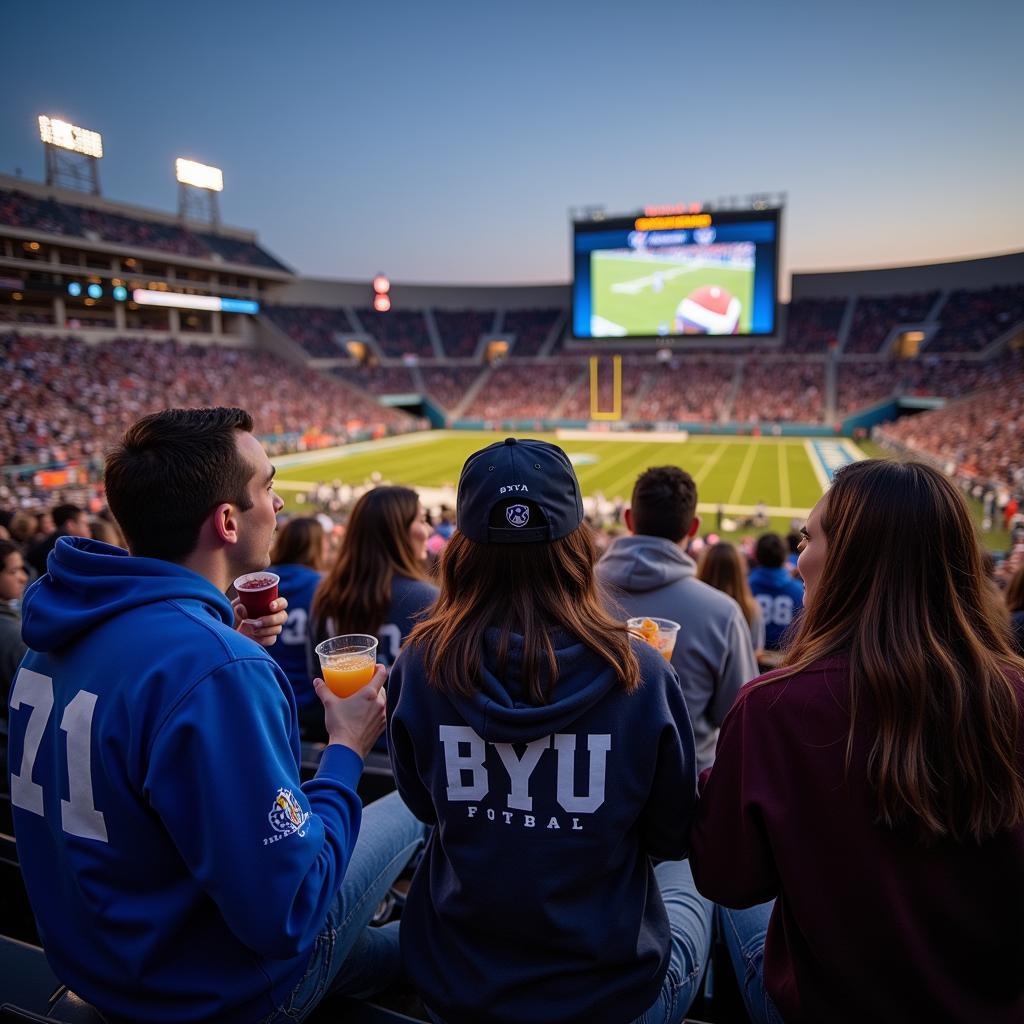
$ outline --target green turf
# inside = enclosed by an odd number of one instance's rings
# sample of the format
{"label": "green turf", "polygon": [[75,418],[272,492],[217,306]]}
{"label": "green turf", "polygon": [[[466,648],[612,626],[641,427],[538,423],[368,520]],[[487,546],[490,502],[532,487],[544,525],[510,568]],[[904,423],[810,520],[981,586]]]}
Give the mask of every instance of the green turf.
{"label": "green turf", "polygon": [[[676,267],[664,260],[623,259],[608,255],[594,254],[591,273],[594,314],[629,329],[630,334],[656,335],[675,331],[674,318],[678,304],[695,289],[707,285],[717,285],[728,289],[741,303],[739,333],[748,333],[751,325],[754,273],[753,269]],[[654,291],[650,277],[656,272],[663,274],[663,289],[659,292]],[[635,281],[638,291],[613,291],[613,285],[622,285]]]}
{"label": "green turf", "polygon": [[[714,437],[693,439],[686,442],[567,440],[558,442],[573,457],[584,494],[628,499],[637,475],[648,466],[674,464],[686,469],[696,480],[702,505],[753,506],[762,500],[767,506],[808,510],[822,493],[801,440],[787,440]],[[455,487],[461,466],[468,455],[500,437],[488,432],[439,432],[404,439],[392,447],[387,441],[307,465],[279,468],[282,495],[292,508],[297,491],[288,484],[298,481],[312,484],[337,480],[359,486],[379,472],[381,480],[429,488]],[[776,516],[781,524],[788,524],[788,513]],[[704,517],[714,520],[714,510],[708,510]]]}

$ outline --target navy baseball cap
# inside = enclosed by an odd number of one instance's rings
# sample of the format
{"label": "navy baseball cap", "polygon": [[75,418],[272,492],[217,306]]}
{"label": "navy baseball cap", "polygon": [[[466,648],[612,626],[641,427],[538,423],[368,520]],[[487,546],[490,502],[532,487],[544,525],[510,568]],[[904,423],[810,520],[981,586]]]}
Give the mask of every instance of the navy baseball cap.
{"label": "navy baseball cap", "polygon": [[584,514],[579,484],[569,458],[559,446],[538,440],[507,438],[471,455],[464,464],[459,482],[457,500],[457,527],[470,540],[483,544],[541,542],[562,538],[577,529],[583,520]]}

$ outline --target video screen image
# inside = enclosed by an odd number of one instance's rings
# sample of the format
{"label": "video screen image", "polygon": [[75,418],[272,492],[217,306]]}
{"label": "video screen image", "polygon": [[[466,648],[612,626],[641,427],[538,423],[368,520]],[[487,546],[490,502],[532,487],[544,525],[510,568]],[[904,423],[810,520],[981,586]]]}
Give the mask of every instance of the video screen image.
{"label": "video screen image", "polygon": [[777,230],[775,221],[711,225],[690,230],[636,230],[617,230],[608,221],[589,231],[589,225],[576,224],[573,327],[576,337],[593,338],[631,337],[652,338],[679,335],[736,335],[771,334],[775,326]]}

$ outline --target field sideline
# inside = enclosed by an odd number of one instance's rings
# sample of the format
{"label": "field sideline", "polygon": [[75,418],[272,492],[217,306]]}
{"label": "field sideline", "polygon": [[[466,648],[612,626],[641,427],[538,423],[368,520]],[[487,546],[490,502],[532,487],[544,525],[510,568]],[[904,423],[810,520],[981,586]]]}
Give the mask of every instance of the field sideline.
{"label": "field sideline", "polygon": [[[591,438],[558,440],[573,461],[585,496],[628,500],[636,476],[648,466],[677,464],[692,474],[699,488],[700,511],[711,529],[719,504],[729,516],[751,515],[759,501],[767,505],[773,528],[787,529],[791,518],[804,518],[822,492],[826,479],[810,445],[800,438],[695,437],[685,441],[633,440],[596,434]],[[293,512],[302,506],[296,499],[318,483],[338,480],[356,487],[369,482],[376,473],[382,481],[406,484],[420,489],[427,504],[452,503],[461,465],[469,454],[504,436],[492,432],[436,431],[335,449],[274,458],[279,491]],[[535,434],[543,439],[556,440],[552,434]]]}

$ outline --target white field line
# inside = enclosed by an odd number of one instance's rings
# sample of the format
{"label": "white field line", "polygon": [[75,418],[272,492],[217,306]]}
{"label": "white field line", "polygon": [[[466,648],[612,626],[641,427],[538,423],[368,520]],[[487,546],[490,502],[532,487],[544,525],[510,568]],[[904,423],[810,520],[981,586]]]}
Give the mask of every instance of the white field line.
{"label": "white field line", "polygon": [[728,502],[733,503],[737,501],[741,495],[749,477],[754,461],[757,455],[758,449],[752,446],[745,456],[734,485],[729,497]]}
{"label": "white field line", "polygon": [[780,493],[780,500],[783,505],[789,505],[791,500],[788,467],[788,447],[784,445],[778,445],[778,462]]}
{"label": "white field line", "polygon": [[851,440],[844,438],[840,443],[843,450],[847,452],[854,461],[863,461],[869,457]]}
{"label": "white field line", "polygon": [[821,489],[822,493],[828,490],[829,484],[828,478],[817,452],[810,439],[804,439],[804,445],[805,451],[814,473]]}
{"label": "white field line", "polygon": [[419,431],[405,435],[401,435],[389,438],[358,442],[353,444],[271,457],[270,461],[277,469],[289,469],[294,467],[330,461],[361,453],[369,450],[380,451],[424,444],[451,435],[451,431]]}
{"label": "white field line", "polygon": [[704,464],[693,476],[694,482],[699,485],[721,458],[728,446],[724,443],[720,443],[718,448],[713,451]]}

